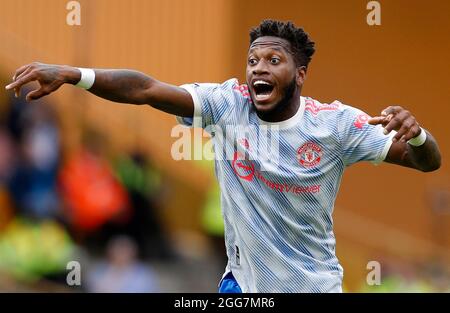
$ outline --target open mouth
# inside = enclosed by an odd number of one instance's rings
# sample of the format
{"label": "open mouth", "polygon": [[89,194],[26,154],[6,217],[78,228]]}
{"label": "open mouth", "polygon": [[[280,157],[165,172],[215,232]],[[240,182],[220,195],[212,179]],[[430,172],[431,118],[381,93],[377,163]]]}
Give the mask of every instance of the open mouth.
{"label": "open mouth", "polygon": [[253,83],[253,86],[255,94],[255,99],[259,102],[268,100],[272,94],[274,87],[272,84],[266,81],[260,80],[258,80]]}

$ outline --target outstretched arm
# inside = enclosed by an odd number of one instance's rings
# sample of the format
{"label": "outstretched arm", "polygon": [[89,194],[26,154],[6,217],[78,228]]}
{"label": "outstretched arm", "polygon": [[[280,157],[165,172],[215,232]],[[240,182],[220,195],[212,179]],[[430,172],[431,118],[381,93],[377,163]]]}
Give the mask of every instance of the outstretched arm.
{"label": "outstretched arm", "polygon": [[[184,117],[192,117],[194,109],[192,98],[188,92],[182,88],[161,82],[138,71],[129,70],[95,69],[95,81],[93,86],[88,91],[98,96],[115,102],[135,104],[147,104],[165,112]],[[5,87],[8,90],[15,90],[17,97],[20,93],[21,87],[33,81],[39,82],[40,88],[27,94],[26,101],[36,100],[55,91],[63,84],[77,84],[81,78],[81,73],[79,69],[74,67],[59,65],[52,65],[35,62],[21,67],[15,72],[12,83]]]}
{"label": "outstretched arm", "polygon": [[[421,128],[414,117],[410,112],[399,106],[391,106],[382,111],[381,116],[371,118],[368,123],[374,125],[381,124],[385,129],[385,135],[393,131],[398,131],[393,138],[393,143],[388,153],[385,161],[391,163],[420,170],[426,172],[437,170],[441,164],[441,155],[436,141],[429,132]],[[411,145],[408,141],[420,135],[422,131],[426,131],[426,140],[422,145],[418,146]]]}

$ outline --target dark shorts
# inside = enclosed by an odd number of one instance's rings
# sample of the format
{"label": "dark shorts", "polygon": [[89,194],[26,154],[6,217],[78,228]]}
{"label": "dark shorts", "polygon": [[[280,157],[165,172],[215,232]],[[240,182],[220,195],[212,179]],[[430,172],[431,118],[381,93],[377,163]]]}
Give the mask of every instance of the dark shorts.
{"label": "dark shorts", "polygon": [[239,285],[231,272],[229,272],[222,280],[219,286],[219,293],[242,293],[242,291]]}

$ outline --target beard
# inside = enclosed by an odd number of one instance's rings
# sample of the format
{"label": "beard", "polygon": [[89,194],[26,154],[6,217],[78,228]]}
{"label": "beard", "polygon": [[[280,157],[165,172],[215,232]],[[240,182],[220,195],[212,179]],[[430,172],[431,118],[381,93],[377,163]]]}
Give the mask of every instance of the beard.
{"label": "beard", "polygon": [[[281,100],[275,105],[273,109],[267,112],[257,114],[262,118],[269,115],[276,114],[285,110],[288,106],[290,104],[295,92],[296,88],[296,80],[292,78],[292,81],[283,89],[282,93],[283,95]],[[258,112],[253,102],[252,101],[252,105],[254,109]]]}

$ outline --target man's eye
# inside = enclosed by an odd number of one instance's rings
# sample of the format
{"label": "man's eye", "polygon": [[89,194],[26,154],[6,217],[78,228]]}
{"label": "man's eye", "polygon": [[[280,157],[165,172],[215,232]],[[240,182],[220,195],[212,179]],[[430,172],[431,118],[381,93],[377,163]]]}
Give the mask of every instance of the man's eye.
{"label": "man's eye", "polygon": [[256,65],[257,64],[257,60],[253,58],[251,59],[249,59],[248,62],[249,65]]}
{"label": "man's eye", "polygon": [[270,64],[278,64],[280,61],[280,59],[276,58],[271,58],[270,62],[272,63]]}

